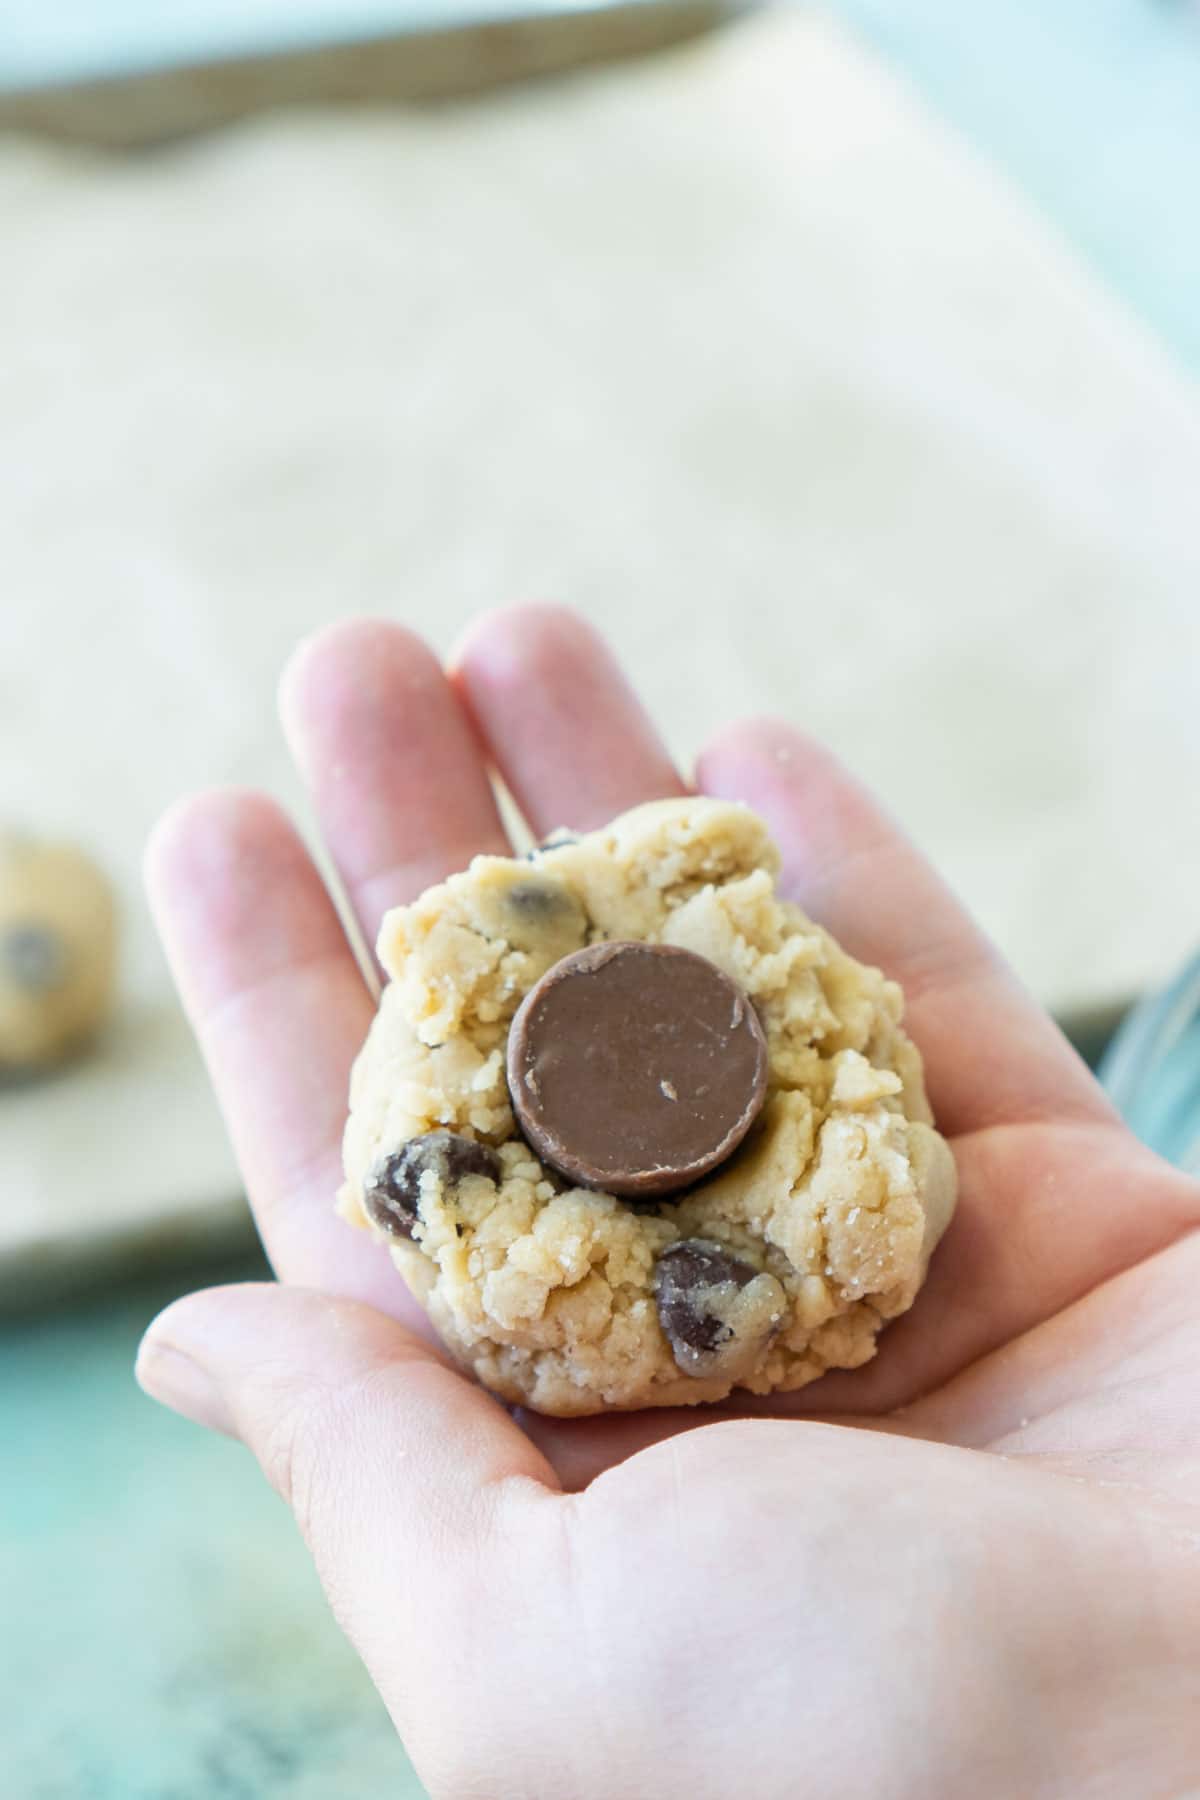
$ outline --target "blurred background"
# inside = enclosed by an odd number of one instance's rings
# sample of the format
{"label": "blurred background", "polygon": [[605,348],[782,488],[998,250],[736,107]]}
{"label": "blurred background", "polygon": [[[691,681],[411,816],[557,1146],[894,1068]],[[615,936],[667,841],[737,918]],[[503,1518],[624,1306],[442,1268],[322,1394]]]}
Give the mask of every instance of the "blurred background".
{"label": "blurred background", "polygon": [[[0,0],[0,831],[83,848],[116,889],[120,939],[113,1002],[87,1050],[34,1075],[15,1052],[0,1091],[0,1427],[13,1471],[0,1486],[0,1587],[10,1605],[0,1667],[14,1796],[417,1795],[376,1698],[328,1618],[290,1524],[240,1452],[154,1410],[132,1387],[131,1354],[151,1313],[185,1286],[258,1266],[237,1175],[139,896],[139,849],[155,816],[181,788],[248,781],[301,804],[274,722],[275,678],[295,639],[335,615],[383,612],[424,630],[443,652],[476,611],[515,598],[566,600],[609,632],[683,763],[712,727],[744,711],[782,711],[830,739],[940,862],[1033,987],[1094,1055],[1133,1000],[1152,995],[1107,1066],[1124,1105],[1180,1161],[1196,1151],[1195,948],[1200,894],[1200,406],[1200,10],[1182,0],[1015,0],[983,12],[944,0],[848,0],[819,7],[649,0],[610,6],[513,0],[195,0],[167,9],[143,0]],[[0,1029],[53,983],[55,931],[102,958],[76,876],[26,846],[0,868],[0,921],[23,933],[0,977]]]}

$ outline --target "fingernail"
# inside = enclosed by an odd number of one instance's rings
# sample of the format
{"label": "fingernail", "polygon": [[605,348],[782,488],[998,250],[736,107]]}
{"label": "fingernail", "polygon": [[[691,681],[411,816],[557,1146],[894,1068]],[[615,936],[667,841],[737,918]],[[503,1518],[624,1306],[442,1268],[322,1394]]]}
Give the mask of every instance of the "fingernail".
{"label": "fingernail", "polygon": [[229,1435],[235,1435],[231,1419],[219,1387],[207,1370],[189,1353],[159,1334],[156,1326],[152,1326],[143,1339],[135,1365],[135,1377],[145,1392],[153,1399],[197,1423]]}

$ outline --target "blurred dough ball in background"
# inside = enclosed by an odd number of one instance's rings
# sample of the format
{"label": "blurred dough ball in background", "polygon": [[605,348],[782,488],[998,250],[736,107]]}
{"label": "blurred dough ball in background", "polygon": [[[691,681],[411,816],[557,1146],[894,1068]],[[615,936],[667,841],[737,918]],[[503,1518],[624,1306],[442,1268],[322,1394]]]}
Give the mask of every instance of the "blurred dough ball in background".
{"label": "blurred dough ball in background", "polygon": [[112,888],[101,870],[82,850],[69,844],[42,842],[19,833],[0,833],[0,1074],[28,1073],[58,1063],[82,1048],[99,1030],[111,1007],[116,962],[117,924]]}

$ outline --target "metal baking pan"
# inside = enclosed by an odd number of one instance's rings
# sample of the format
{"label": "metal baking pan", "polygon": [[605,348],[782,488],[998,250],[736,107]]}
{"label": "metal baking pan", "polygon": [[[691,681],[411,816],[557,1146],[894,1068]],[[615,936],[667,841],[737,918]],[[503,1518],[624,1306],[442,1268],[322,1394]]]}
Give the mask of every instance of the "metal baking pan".
{"label": "metal baking pan", "polygon": [[522,8],[513,0],[452,0],[416,7],[404,0],[364,0],[348,10],[317,0],[284,8],[268,0],[231,8],[227,0],[192,0],[184,7],[152,9],[136,0],[109,0],[94,8],[30,8],[25,0],[0,0],[0,129],[32,131],[116,148],[149,144],[212,128],[263,109],[318,103],[430,102],[561,71],[576,65],[639,56],[695,36],[747,7],[736,0],[638,0],[576,5],[555,0]]}

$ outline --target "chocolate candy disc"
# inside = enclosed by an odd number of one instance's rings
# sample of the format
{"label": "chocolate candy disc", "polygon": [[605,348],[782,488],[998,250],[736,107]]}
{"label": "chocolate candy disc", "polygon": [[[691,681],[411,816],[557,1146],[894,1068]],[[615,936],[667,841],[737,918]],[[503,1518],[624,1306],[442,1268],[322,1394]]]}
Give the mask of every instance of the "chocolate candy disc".
{"label": "chocolate candy disc", "polygon": [[669,1194],[697,1181],[733,1153],[762,1108],[767,1084],[767,1046],[755,1011],[739,987],[706,958],[672,946],[623,940],[591,946],[562,958],[529,993],[513,1021],[508,1044],[508,1080],[514,1108],[525,1135],[543,1159],[575,1183],[630,1198]]}

